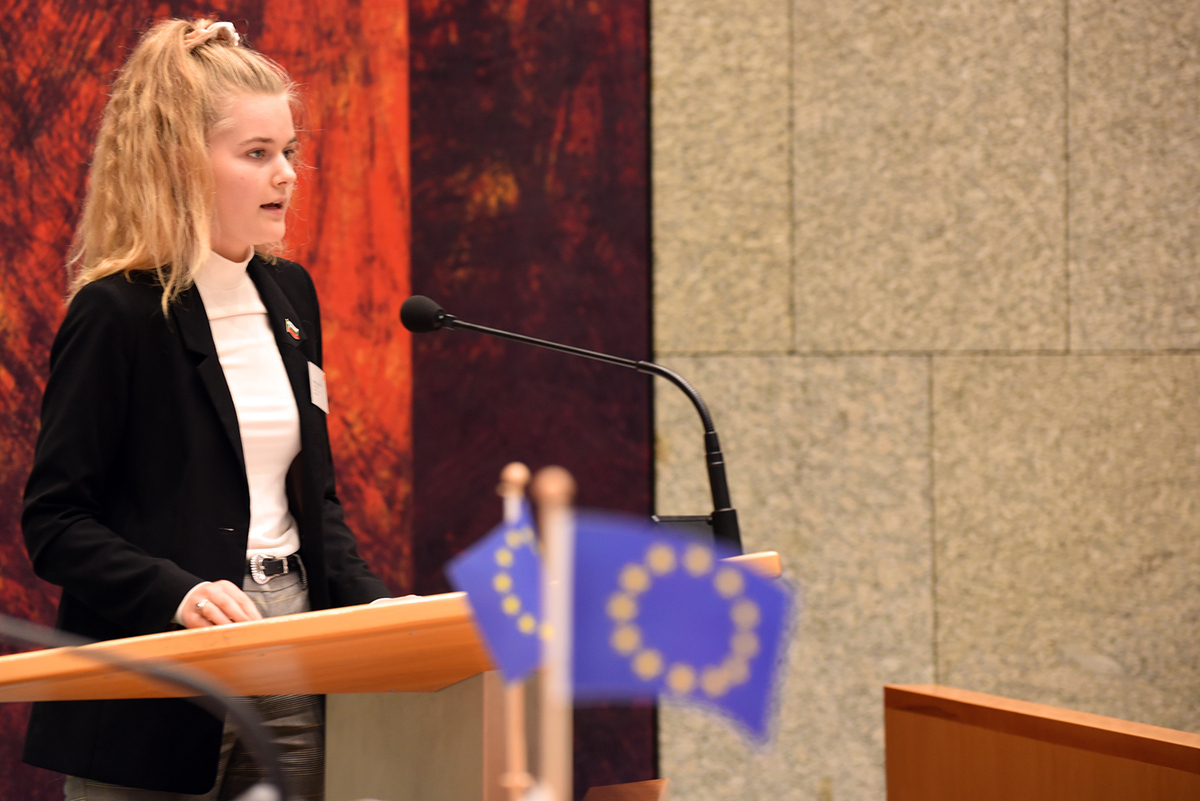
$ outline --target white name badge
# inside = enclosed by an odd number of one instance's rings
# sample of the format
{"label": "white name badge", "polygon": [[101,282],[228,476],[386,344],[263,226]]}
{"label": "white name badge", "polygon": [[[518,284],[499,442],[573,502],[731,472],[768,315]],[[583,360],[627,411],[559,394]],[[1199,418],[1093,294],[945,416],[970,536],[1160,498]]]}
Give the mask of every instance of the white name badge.
{"label": "white name badge", "polygon": [[309,362],[310,396],[313,403],[325,413],[329,413],[326,378],[325,372],[314,363]]}

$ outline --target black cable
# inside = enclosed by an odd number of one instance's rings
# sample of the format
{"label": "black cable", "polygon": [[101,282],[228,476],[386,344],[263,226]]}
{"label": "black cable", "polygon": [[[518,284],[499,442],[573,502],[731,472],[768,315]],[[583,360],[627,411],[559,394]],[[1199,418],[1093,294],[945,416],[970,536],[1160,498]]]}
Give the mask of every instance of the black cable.
{"label": "black cable", "polygon": [[218,682],[179,665],[168,665],[153,660],[131,659],[108,651],[79,648],[96,641],[0,613],[0,637],[27,644],[56,648],[72,648],[72,654],[154,678],[201,695],[185,698],[221,720],[228,714],[241,739],[267,777],[264,783],[271,786],[264,791],[261,784],[251,788],[242,798],[255,797],[255,801],[287,801],[289,796],[276,745],[267,736],[258,713],[250,703],[229,694]]}

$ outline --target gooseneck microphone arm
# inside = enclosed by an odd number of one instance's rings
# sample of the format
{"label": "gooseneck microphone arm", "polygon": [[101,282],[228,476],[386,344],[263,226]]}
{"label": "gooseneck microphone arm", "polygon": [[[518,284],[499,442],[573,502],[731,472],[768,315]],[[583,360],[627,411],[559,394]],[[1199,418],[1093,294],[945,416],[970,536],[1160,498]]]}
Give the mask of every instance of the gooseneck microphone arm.
{"label": "gooseneck microphone arm", "polygon": [[726,475],[724,459],[708,407],[693,386],[675,371],[652,362],[628,359],[552,342],[463,321],[441,308],[436,302],[425,296],[414,295],[403,303],[400,316],[405,327],[415,333],[425,333],[443,329],[463,329],[633,369],[646,374],[662,377],[674,384],[690,399],[700,417],[704,430],[706,463],[714,511],[711,515],[700,518],[659,518],[665,522],[672,520],[702,520],[710,525],[717,541],[741,551],[741,540],[736,510],[732,508]]}

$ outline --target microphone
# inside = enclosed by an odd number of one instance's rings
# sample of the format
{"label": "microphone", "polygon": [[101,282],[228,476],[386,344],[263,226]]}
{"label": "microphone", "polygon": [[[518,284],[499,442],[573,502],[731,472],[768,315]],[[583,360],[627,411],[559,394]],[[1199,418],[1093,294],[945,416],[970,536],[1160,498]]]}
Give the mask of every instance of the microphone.
{"label": "microphone", "polygon": [[441,329],[447,319],[453,322],[457,319],[448,314],[434,301],[426,296],[414,295],[407,299],[402,305],[400,312],[400,318],[403,325],[412,333],[427,333]]}
{"label": "microphone", "polygon": [[464,321],[447,312],[438,304],[427,296],[413,295],[402,304],[399,317],[403,325],[412,333],[427,333],[444,329],[463,329],[634,369],[640,372],[665,378],[683,391],[697,410],[703,426],[708,477],[714,510],[710,515],[662,517],[655,515],[653,519],[660,523],[705,523],[711,527],[715,540],[742,553],[742,548],[736,510],[731,507],[723,456],[707,405],[692,385],[676,372],[655,363],[618,357],[491,328]]}

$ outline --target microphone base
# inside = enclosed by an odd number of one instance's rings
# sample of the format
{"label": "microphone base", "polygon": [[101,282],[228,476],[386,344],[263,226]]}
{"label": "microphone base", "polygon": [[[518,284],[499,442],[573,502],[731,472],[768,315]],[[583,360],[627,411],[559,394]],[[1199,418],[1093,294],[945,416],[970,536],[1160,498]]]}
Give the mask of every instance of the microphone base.
{"label": "microphone base", "polygon": [[732,549],[739,554],[743,553],[736,513],[735,509],[720,509],[708,515],[688,515],[668,516],[652,515],[651,520],[658,525],[662,525],[699,536],[712,536],[715,543]]}

